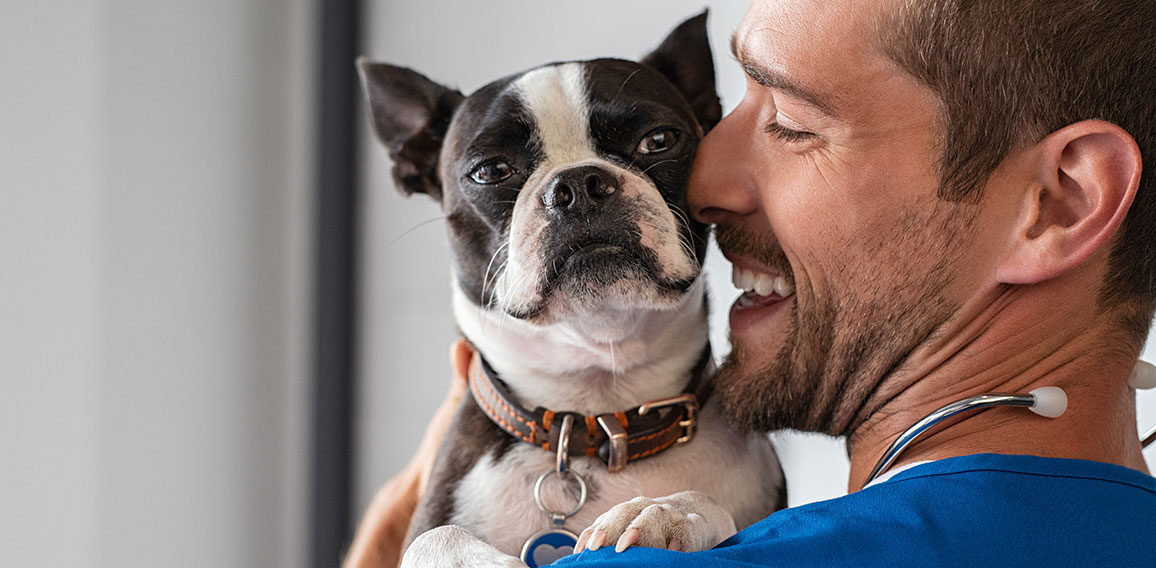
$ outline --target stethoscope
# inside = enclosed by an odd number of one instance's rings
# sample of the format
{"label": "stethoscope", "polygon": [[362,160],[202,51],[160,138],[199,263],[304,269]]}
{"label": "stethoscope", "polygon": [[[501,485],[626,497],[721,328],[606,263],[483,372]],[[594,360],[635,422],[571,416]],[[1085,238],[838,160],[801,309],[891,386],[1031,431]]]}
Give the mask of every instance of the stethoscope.
{"label": "stethoscope", "polygon": [[[935,425],[946,419],[961,413],[999,406],[1024,407],[1039,415],[1050,418],[1057,418],[1066,411],[1068,402],[1066,394],[1060,387],[1047,386],[1033,390],[1026,394],[989,393],[963,399],[944,406],[926,416],[904,431],[889,447],[873,468],[864,485],[868,485],[889,468],[906,448]],[[1156,388],[1156,366],[1139,360],[1131,373],[1128,383],[1131,388],[1142,390]],[[1156,426],[1141,437],[1141,445],[1144,449],[1156,441]]]}

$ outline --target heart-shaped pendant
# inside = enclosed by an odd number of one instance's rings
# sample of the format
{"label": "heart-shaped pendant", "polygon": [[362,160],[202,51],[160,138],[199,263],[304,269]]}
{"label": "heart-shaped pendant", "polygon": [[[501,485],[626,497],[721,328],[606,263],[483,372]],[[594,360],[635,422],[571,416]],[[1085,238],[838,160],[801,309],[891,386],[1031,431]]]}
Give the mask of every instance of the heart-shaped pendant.
{"label": "heart-shaped pendant", "polygon": [[548,528],[533,534],[524,544],[521,554],[521,560],[531,568],[535,568],[549,564],[563,557],[573,553],[577,540],[577,535],[564,529],[558,528]]}

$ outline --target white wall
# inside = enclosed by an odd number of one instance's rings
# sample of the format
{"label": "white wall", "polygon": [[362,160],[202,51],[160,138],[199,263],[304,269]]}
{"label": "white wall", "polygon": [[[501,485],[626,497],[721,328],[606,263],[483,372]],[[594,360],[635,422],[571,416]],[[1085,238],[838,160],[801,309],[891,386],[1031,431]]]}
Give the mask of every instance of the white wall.
{"label": "white wall", "polygon": [[87,566],[98,550],[97,487],[99,483],[97,424],[99,420],[99,313],[97,285],[100,278],[99,197],[92,184],[98,175],[96,96],[96,9],[86,2],[0,4],[0,122],[0,332],[0,480],[0,565],[33,566],[39,558],[56,565]]}
{"label": "white wall", "polygon": [[[360,368],[364,378],[359,399],[359,463],[355,464],[358,511],[362,510],[377,487],[404,464],[418,441],[424,421],[441,398],[450,373],[446,355],[448,343],[456,336],[449,307],[449,258],[439,208],[421,195],[405,200],[395,192],[388,174],[389,160],[367,133],[363,137],[366,156],[366,225],[363,252],[368,269],[363,284],[365,346]],[[710,5],[710,31],[724,109],[736,106],[745,87],[742,73],[729,54],[727,43],[745,8],[745,2],[691,0],[636,2],[597,0],[579,3],[531,3],[512,0],[415,2],[371,1],[365,53],[373,59],[413,67],[435,79],[461,88],[467,93],[500,76],[551,61],[608,56],[635,58],[648,52],[676,23]],[[792,505],[843,494],[846,489],[847,463],[842,443],[828,438],[787,433],[776,436],[788,477]],[[706,266],[713,296],[712,337],[718,353],[726,350],[726,311],[736,295],[729,281],[730,267],[714,249]],[[1140,425],[1156,424],[1156,394],[1142,392]],[[1145,357],[1156,360],[1156,351],[1150,349]]]}
{"label": "white wall", "polygon": [[0,5],[0,329],[0,566],[304,566],[306,526],[309,215],[313,2],[268,0],[194,2],[107,0],[17,0]]}

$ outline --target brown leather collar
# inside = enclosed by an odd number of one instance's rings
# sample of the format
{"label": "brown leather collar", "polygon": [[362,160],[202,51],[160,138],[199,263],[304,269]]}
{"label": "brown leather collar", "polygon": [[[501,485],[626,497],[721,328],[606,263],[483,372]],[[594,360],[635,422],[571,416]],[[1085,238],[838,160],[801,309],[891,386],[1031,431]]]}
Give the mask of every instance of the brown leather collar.
{"label": "brown leather collar", "polygon": [[694,437],[699,409],[712,390],[713,360],[708,346],[696,366],[693,378],[683,393],[674,397],[652,401],[628,410],[588,416],[573,412],[552,410],[540,407],[531,412],[519,404],[479,352],[475,353],[469,372],[469,384],[474,400],[493,422],[515,438],[548,451],[556,451],[564,418],[568,415],[573,416],[573,427],[570,433],[568,447],[570,455],[598,456],[607,463],[609,471],[619,471],[630,461],[649,457],[677,444],[689,442]]}

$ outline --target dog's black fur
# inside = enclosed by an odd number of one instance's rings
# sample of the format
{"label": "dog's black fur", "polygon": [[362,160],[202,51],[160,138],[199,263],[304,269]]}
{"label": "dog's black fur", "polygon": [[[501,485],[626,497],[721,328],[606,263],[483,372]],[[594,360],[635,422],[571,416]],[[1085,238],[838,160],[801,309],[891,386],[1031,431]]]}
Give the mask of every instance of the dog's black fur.
{"label": "dog's black fur", "polygon": [[[534,119],[511,86],[528,71],[499,79],[466,96],[403,67],[359,61],[376,133],[394,162],[393,176],[402,194],[422,193],[440,202],[446,216],[457,286],[469,301],[483,309],[503,310],[514,319],[549,323],[548,305],[553,295],[576,298],[626,277],[647,281],[672,297],[685,294],[699,273],[687,279],[663,279],[656,254],[642,244],[639,232],[629,230],[645,212],[616,190],[623,181],[604,169],[588,165],[572,168],[549,179],[542,198],[551,221],[539,236],[543,261],[553,268],[540,284],[541,298],[531,305],[507,307],[494,300],[495,267],[506,263],[514,208],[524,187],[545,159]],[[679,214],[678,237],[687,243],[699,267],[706,250],[707,227],[687,216],[686,190],[698,141],[721,117],[704,13],[679,25],[657,49],[638,62],[604,58],[580,63],[585,69],[590,134],[600,158],[653,183],[670,209]],[[452,488],[487,454],[499,462],[519,442],[494,425],[471,398],[466,398],[443,444],[429,486],[411,526],[408,541],[428,529],[449,523],[457,506]],[[639,142],[650,136],[665,149],[652,155],[638,152]],[[597,479],[590,479],[591,500],[599,491]]]}

